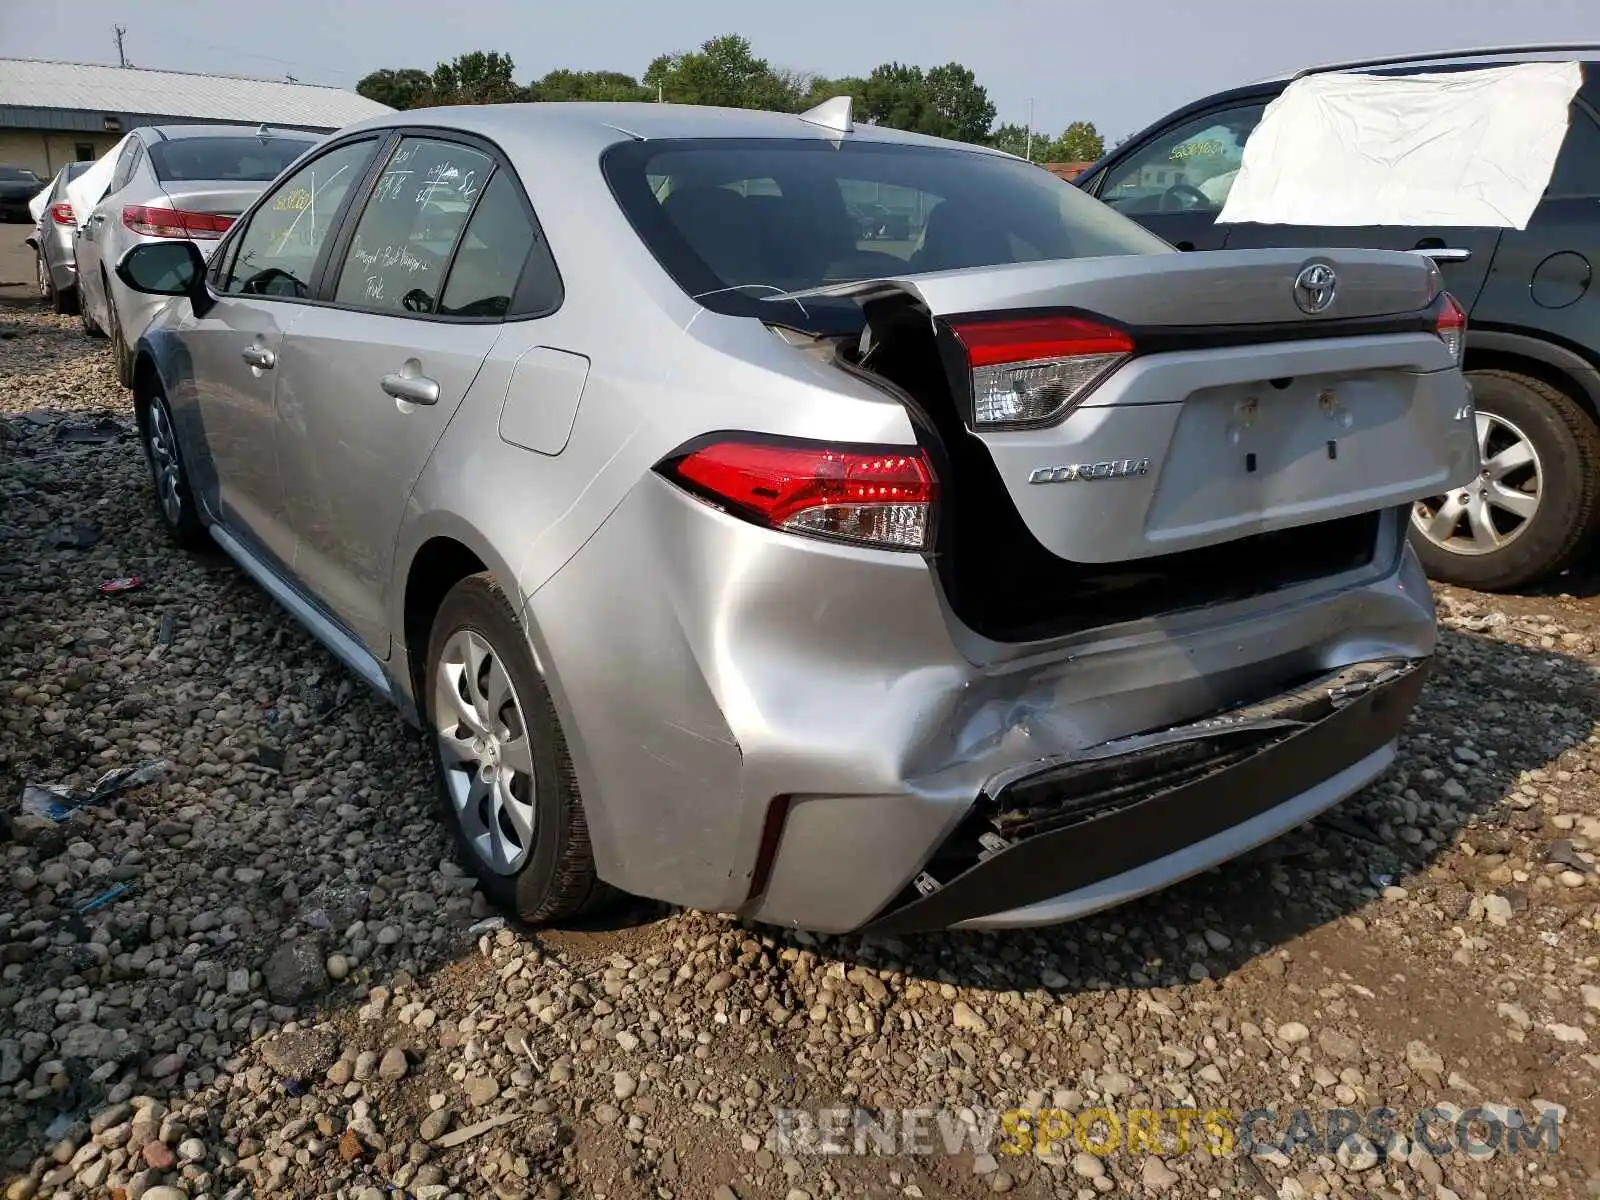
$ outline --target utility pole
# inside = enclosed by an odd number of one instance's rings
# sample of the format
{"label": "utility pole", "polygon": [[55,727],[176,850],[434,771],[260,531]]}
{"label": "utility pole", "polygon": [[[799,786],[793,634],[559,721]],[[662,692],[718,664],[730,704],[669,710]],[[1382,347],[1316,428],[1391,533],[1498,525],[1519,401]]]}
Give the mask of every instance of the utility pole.
{"label": "utility pole", "polygon": [[663,84],[658,81],[658,92],[657,103],[663,103]]}
{"label": "utility pole", "polygon": [[288,83],[294,84],[298,83],[297,78],[290,73],[286,73],[285,78]]}
{"label": "utility pole", "polygon": [[124,38],[127,31],[125,27],[120,25],[114,25],[114,33],[119,59],[119,66],[126,68],[128,64],[124,50]]}
{"label": "utility pole", "polygon": [[1026,143],[1025,157],[1031,163],[1031,150],[1033,130],[1034,108],[1034,102],[1031,97],[1028,102],[1028,109]]}

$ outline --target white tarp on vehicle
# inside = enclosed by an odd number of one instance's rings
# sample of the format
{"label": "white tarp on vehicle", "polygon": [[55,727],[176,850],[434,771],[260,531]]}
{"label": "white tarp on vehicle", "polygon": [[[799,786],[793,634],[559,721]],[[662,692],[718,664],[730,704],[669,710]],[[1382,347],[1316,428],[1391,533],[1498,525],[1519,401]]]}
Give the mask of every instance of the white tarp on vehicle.
{"label": "white tarp on vehicle", "polygon": [[36,224],[40,220],[47,206],[47,199],[54,181],[53,179],[30,200],[28,204],[30,215]]}
{"label": "white tarp on vehicle", "polygon": [[1579,63],[1537,62],[1500,67],[1404,76],[1328,73],[1295,80],[1270,105],[1245,145],[1240,170],[1217,221],[1333,227],[1407,225],[1525,228],[1548,183],[1568,125],[1569,106],[1583,79]]}
{"label": "white tarp on vehicle", "polygon": [[72,206],[75,220],[80,227],[86,223],[94,210],[106,193],[115,170],[117,159],[131,134],[122,139],[85,171],[67,185],[67,197]]}

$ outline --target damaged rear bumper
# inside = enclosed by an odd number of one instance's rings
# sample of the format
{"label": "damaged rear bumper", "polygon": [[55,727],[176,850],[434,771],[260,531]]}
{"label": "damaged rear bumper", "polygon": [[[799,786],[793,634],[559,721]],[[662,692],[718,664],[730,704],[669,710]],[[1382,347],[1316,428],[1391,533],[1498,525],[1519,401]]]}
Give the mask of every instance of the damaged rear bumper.
{"label": "damaged rear bumper", "polygon": [[1286,832],[1366,785],[1393,761],[1395,741],[1426,681],[1431,659],[1356,663],[1278,697],[1193,724],[1103,745],[1074,760],[1003,782],[985,795],[912,883],[864,929],[895,934],[952,927],[1016,927],[1068,920],[1168,886]]}

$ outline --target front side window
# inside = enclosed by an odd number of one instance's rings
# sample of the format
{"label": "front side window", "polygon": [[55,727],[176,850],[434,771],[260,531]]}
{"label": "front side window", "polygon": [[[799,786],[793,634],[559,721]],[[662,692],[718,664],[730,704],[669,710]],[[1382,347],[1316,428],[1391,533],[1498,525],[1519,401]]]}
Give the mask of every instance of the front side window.
{"label": "front side window", "polygon": [[1126,214],[1191,212],[1219,214],[1240,169],[1246,141],[1264,114],[1265,105],[1255,104],[1203,115],[1157,136],[1108,171],[1098,195],[1101,200]]}
{"label": "front side window", "polygon": [[397,145],[362,212],[338,279],[335,301],[352,307],[396,313],[429,313],[436,312],[451,254],[481,191],[489,182],[495,163],[486,153],[461,144],[426,138],[405,138]]}
{"label": "front side window", "polygon": [[[1004,156],[970,150],[864,142],[720,139],[621,143],[607,151],[601,163],[611,189],[635,230],[679,285],[709,308],[742,315],[774,315],[764,297],[883,276],[1050,259],[1170,252],[1169,245],[1037,166]],[[808,312],[828,308],[827,302],[805,301]]]}
{"label": "front side window", "polygon": [[299,298],[309,297],[314,267],[345,195],[363,175],[376,143],[371,139],[345,144],[309,162],[270,192],[249,218],[249,225],[237,239],[237,248],[217,282],[218,290],[232,293]]}
{"label": "front side window", "polygon": [[314,140],[273,136],[202,136],[170,139],[151,145],[149,155],[156,178],[163,182],[213,181],[267,182],[276,178],[285,168],[314,144]]}

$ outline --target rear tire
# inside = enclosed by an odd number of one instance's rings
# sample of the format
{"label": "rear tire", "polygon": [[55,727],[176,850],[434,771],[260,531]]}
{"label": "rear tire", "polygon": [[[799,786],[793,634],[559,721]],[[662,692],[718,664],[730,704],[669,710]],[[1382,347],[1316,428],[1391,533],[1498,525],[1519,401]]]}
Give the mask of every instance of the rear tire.
{"label": "rear tire", "polygon": [[[1429,578],[1486,591],[1505,591],[1527,586],[1567,567],[1582,550],[1600,518],[1600,428],[1570,397],[1541,380],[1509,371],[1483,370],[1470,372],[1485,457],[1485,473],[1467,487],[1417,504],[1413,512],[1411,540]],[[1510,508],[1481,507],[1497,489]],[[1518,458],[1530,460],[1516,471],[1505,473],[1502,465]],[[1455,512],[1462,514],[1458,524],[1450,524]],[[1454,536],[1440,536],[1448,525]]]}
{"label": "rear tire", "polygon": [[492,575],[483,573],[463,579],[446,595],[432,625],[422,689],[437,784],[461,857],[492,902],[532,924],[565,920],[599,906],[614,894],[596,875],[582,803],[569,752],[551,697],[538,673],[511,604]]}
{"label": "rear tire", "polygon": [[111,343],[115,371],[119,383],[125,388],[132,388],[132,353],[127,346],[113,296],[108,281],[105,285],[106,301],[110,324],[107,335]]}
{"label": "rear tire", "polygon": [[97,339],[105,337],[105,333],[90,313],[88,304],[83,303],[81,295],[79,301],[79,312],[81,327],[86,336]]}

